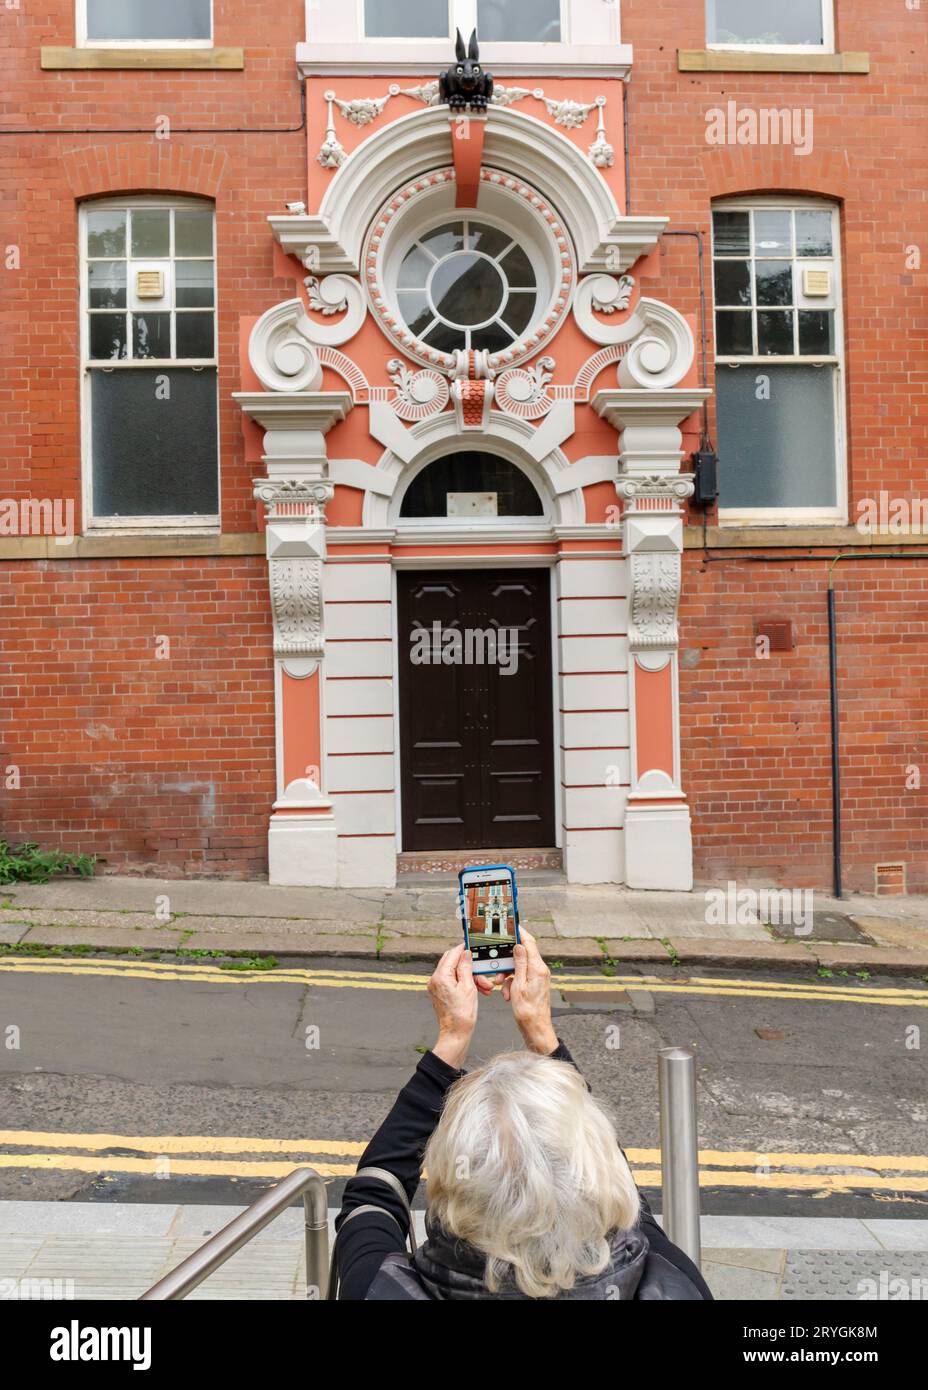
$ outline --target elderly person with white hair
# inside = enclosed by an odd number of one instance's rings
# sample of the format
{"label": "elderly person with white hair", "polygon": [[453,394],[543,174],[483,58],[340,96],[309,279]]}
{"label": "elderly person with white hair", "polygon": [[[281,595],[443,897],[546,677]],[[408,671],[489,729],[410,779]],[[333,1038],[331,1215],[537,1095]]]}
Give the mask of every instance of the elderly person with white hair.
{"label": "elderly person with white hair", "polygon": [[[593,1097],[551,1022],[550,973],[531,934],[524,932],[515,950],[515,974],[493,980],[473,975],[470,955],[461,945],[443,955],[428,986],[438,1021],[438,1042],[422,1059],[346,1185],[333,1261],[340,1278],[339,1298],[353,1300],[695,1300],[712,1298],[696,1266],[664,1235],[636,1187],[607,1110]],[[476,1024],[479,994],[490,994],[498,982],[512,1009],[527,1050],[501,1055],[468,1075],[462,1070]],[[405,1252],[412,1221],[410,1208],[424,1164],[427,1176],[427,1242],[410,1256]]]}

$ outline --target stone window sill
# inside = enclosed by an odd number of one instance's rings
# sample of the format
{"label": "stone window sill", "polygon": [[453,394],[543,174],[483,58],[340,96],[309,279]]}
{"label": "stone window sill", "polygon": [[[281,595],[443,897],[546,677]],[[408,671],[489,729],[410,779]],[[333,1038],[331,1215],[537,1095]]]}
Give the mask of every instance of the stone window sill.
{"label": "stone window sill", "polygon": [[41,52],[41,67],[45,70],[80,69],[105,69],[109,70],[130,69],[153,70],[161,69],[184,70],[201,69],[224,70],[240,70],[244,68],[244,50],[240,48],[124,48],[106,47],[96,48],[42,47]]}
{"label": "stone window sill", "polygon": [[779,72],[842,74],[867,74],[870,70],[870,53],[852,52],[830,54],[822,53],[799,54],[718,50],[678,50],[678,70],[688,72]]}

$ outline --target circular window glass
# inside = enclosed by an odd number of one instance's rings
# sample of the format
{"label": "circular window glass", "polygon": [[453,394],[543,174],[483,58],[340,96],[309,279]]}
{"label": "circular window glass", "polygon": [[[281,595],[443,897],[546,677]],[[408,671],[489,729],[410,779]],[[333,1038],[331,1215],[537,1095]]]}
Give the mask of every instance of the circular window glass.
{"label": "circular window glass", "polygon": [[447,353],[458,349],[500,351],[518,340],[532,320],[538,299],[538,282],[529,258],[513,236],[496,227],[467,218],[437,227],[422,236],[405,252],[397,282],[397,295],[401,314],[408,327],[420,341]]}

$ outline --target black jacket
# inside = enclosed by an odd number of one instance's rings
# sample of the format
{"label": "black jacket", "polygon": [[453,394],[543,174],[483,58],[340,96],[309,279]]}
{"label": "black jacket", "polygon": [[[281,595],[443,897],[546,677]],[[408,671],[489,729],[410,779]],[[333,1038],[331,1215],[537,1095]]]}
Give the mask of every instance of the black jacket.
{"label": "black jacket", "polygon": [[[513,1286],[491,1296],[482,1280],[482,1256],[461,1242],[451,1240],[431,1223],[427,1227],[428,1240],[411,1262],[404,1249],[409,1217],[398,1195],[384,1183],[372,1178],[350,1178],[335,1229],[339,1232],[348,1214],[358,1206],[371,1205],[381,1209],[357,1215],[336,1238],[342,1300],[469,1300],[495,1298],[520,1299],[525,1297]],[[561,1295],[564,1300],[709,1300],[712,1296],[696,1266],[663,1233],[642,1196],[640,1224],[630,1232],[617,1232],[612,1240],[612,1259],[602,1274],[580,1281],[576,1288]],[[358,1168],[385,1168],[400,1180],[411,1203],[419,1184],[423,1151],[438,1121],[448,1088],[462,1075],[430,1052],[423,1056],[416,1070],[362,1156]],[[561,1042],[552,1057],[574,1063],[566,1047]]]}

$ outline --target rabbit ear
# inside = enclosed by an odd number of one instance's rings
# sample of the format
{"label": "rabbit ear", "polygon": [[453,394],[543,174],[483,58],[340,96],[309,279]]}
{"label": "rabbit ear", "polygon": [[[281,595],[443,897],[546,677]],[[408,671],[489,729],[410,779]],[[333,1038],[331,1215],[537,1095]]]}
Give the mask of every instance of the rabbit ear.
{"label": "rabbit ear", "polygon": [[464,41],[459,28],[457,34],[455,50],[458,61],[463,61],[466,56]]}
{"label": "rabbit ear", "polygon": [[479,48],[476,28],[474,29],[470,38],[469,45],[469,50],[468,57],[472,60],[479,60]]}

